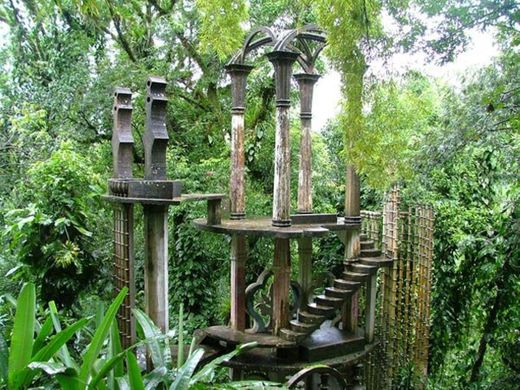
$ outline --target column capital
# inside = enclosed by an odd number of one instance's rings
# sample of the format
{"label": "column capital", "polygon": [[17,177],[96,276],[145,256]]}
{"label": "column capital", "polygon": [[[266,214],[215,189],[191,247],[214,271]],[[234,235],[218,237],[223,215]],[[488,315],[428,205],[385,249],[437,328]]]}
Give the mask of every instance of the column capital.
{"label": "column capital", "polygon": [[275,75],[276,97],[276,103],[277,107],[290,107],[290,85],[292,73],[292,66],[299,56],[299,54],[291,51],[274,51],[267,54],[267,57],[274,67]]}
{"label": "column capital", "polygon": [[300,119],[312,119],[312,102],[314,85],[318,80],[321,76],[317,74],[300,73],[293,75],[294,79],[298,82],[300,91]]}
{"label": "column capital", "polygon": [[245,110],[246,92],[246,86],[247,78],[249,74],[252,70],[253,66],[242,64],[236,63],[232,63],[225,66],[226,73],[230,74],[231,80],[232,111],[232,113],[242,114]]}

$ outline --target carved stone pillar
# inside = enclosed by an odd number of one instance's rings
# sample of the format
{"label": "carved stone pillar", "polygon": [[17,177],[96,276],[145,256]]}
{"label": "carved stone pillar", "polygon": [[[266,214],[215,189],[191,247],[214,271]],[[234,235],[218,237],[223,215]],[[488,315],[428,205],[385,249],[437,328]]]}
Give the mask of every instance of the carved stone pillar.
{"label": "carved stone pillar", "polygon": [[[163,332],[167,332],[169,327],[168,316],[168,227],[167,219],[168,215],[168,206],[144,204],[145,267],[145,297],[147,313],[154,322]],[[164,79],[156,77],[150,77],[147,83],[146,112],[146,128],[143,141],[145,153],[145,180],[156,181],[166,180],[166,156],[167,144],[169,139],[166,128],[166,110],[167,100],[165,92],[167,84]]]}

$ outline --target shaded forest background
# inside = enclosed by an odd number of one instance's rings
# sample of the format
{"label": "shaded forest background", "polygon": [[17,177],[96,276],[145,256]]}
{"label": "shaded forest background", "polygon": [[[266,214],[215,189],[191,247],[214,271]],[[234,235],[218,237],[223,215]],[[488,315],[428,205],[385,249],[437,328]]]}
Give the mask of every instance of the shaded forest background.
{"label": "shaded forest background", "polygon": [[[362,177],[362,208],[379,210],[384,191],[397,182],[401,186],[404,204],[431,203],[436,213],[434,276],[432,301],[430,388],[514,388],[520,377],[520,222],[519,199],[520,115],[519,6],[513,1],[358,1],[223,0],[219,1],[9,0],[0,4],[0,21],[6,33],[0,55],[0,242],[0,327],[8,332],[13,315],[8,296],[16,296],[23,282],[35,281],[41,301],[55,300],[70,320],[95,312],[95,302],[112,300],[111,273],[111,209],[101,198],[111,173],[112,89],[123,85],[135,92],[133,121],[135,176],[143,175],[144,85],[148,75],[161,75],[168,80],[169,177],[185,181],[185,192],[227,192],[229,175],[230,91],[223,67],[250,27],[261,25],[292,28],[314,21],[329,30],[328,62],[339,71],[344,82],[343,112],[320,132],[313,134],[314,205],[317,212],[343,212],[345,161],[356,166]],[[170,208],[170,302],[172,326],[178,321],[178,306],[184,304],[187,331],[228,320],[229,246],[225,238],[195,231],[190,220],[204,215],[204,207],[191,205]],[[259,65],[249,78],[246,120],[247,209],[249,215],[269,215],[271,210],[274,134],[274,89],[271,70],[265,59],[257,58]],[[468,33],[474,28],[492,32],[501,51],[490,66],[464,74],[456,88],[412,70],[401,76],[377,78],[370,71],[370,62],[402,51],[424,51],[439,63],[452,61],[469,43]],[[271,243],[262,239],[249,241],[248,277],[252,282],[270,261]],[[332,240],[325,239],[314,245],[316,275],[341,260],[341,248]],[[298,125],[295,114],[292,126],[293,190],[297,181]],[[138,300],[142,300],[142,235],[137,232]],[[391,17],[397,27],[392,35],[383,28],[381,16]],[[137,229],[142,227],[138,210]]]}

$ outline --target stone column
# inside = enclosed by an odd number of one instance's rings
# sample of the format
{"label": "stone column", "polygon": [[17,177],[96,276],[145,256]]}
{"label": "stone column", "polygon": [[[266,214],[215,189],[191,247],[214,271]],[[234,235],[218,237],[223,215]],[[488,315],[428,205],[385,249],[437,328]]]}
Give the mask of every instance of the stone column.
{"label": "stone column", "polygon": [[[247,77],[251,70],[251,66],[240,64],[230,64],[225,68],[231,78],[232,112],[231,147],[230,197],[230,218],[236,220],[245,219],[245,164],[244,133],[245,125],[244,116],[245,110]],[[246,287],[245,268],[247,257],[247,236],[233,235],[231,243],[231,311],[230,320],[232,329],[241,331],[245,330],[246,324],[245,291]]]}
{"label": "stone column", "polygon": [[276,97],[276,121],[275,144],[275,165],[274,180],[272,225],[282,227],[291,225],[290,216],[290,133],[289,135],[290,123],[289,113],[290,109],[290,90],[291,84],[292,66],[298,57],[297,53],[285,51],[275,51],[268,54],[269,60],[273,63],[275,75]]}
{"label": "stone column", "polygon": [[[272,226],[286,227],[291,225],[290,214],[290,138],[289,131],[290,123],[289,119],[292,66],[298,55],[297,53],[282,51],[275,51],[268,54],[268,58],[273,63],[275,75],[276,97],[276,106],[275,161]],[[289,239],[276,238],[273,265],[273,313],[272,317],[273,327],[273,332],[276,336],[281,329],[288,326],[289,318],[290,259],[290,244]]]}
{"label": "stone column", "polygon": [[[301,135],[299,156],[298,196],[297,213],[312,213],[312,139],[311,135],[312,121],[312,102],[314,86],[320,76],[319,75],[302,73],[294,76],[298,83],[300,95],[300,107]],[[312,238],[302,238],[298,240],[299,266],[299,282],[303,293],[302,302],[307,303],[312,295]]]}
{"label": "stone column", "polygon": [[[144,204],[145,267],[145,293],[146,313],[163,332],[167,332],[169,328],[168,303],[168,210],[167,206]],[[164,79],[157,77],[150,77],[147,82],[146,113],[146,128],[143,141],[145,153],[145,180],[154,181],[166,180],[166,156],[167,144],[169,139],[166,128],[166,110],[167,100],[165,91],[167,83]]]}

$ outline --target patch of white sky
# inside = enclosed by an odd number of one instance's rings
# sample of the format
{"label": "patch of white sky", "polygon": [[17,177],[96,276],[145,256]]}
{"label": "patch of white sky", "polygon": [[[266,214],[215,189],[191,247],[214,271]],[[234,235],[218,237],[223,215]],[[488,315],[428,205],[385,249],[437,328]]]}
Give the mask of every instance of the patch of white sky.
{"label": "patch of white sky", "polygon": [[[379,78],[384,79],[391,77],[398,77],[412,70],[417,71],[453,86],[458,86],[460,77],[470,72],[490,64],[499,53],[499,48],[495,45],[492,33],[473,30],[469,32],[470,43],[466,50],[457,56],[454,61],[443,65],[437,64],[434,59],[423,52],[409,53],[397,53],[385,60],[377,59],[369,63],[369,72]],[[340,111],[341,95],[341,78],[337,72],[327,65],[327,69],[315,86],[313,102],[313,130],[318,132],[322,130],[329,120],[338,115]],[[392,20],[387,17],[383,17],[384,29],[393,29]]]}

